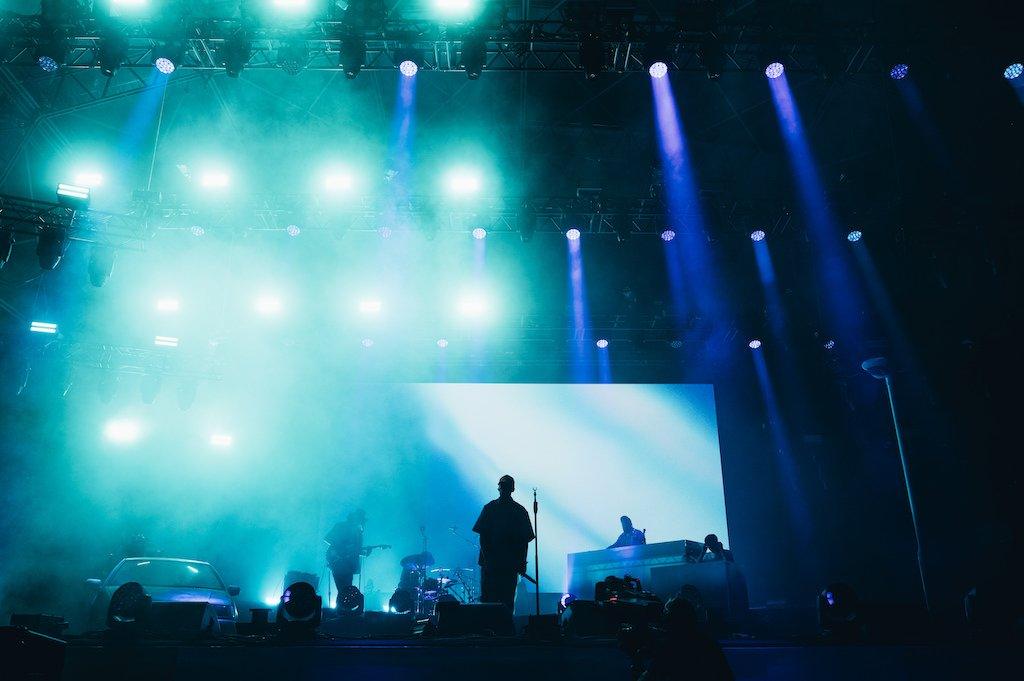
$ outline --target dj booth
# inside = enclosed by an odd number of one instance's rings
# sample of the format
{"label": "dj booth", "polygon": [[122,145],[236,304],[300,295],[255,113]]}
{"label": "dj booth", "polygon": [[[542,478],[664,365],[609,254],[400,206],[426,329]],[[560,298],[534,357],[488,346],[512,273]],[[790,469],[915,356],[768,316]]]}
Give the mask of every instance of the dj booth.
{"label": "dj booth", "polygon": [[686,586],[696,587],[704,606],[715,623],[726,626],[740,623],[745,616],[748,608],[746,584],[741,571],[733,562],[725,560],[701,561],[704,543],[685,540],[615,548],[569,554],[567,558],[568,593],[581,599],[594,599],[596,585],[608,576],[623,577],[630,576],[640,580],[644,589],[656,595],[665,602]]}

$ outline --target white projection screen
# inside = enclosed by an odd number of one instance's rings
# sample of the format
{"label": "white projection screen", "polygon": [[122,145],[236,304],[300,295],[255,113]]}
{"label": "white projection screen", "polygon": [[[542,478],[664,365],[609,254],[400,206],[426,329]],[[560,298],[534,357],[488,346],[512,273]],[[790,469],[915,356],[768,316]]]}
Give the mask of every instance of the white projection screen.
{"label": "white projection screen", "polygon": [[412,387],[428,418],[425,424],[430,445],[447,454],[460,479],[482,489],[485,502],[501,474],[510,473],[517,481],[516,499],[530,510],[533,487],[538,489],[542,589],[554,591],[565,588],[566,554],[602,548],[612,544],[620,531],[619,516],[629,515],[638,529],[646,529],[648,543],[684,539],[701,539],[711,531],[729,545],[713,386],[705,385],[567,384],[419,384]]}

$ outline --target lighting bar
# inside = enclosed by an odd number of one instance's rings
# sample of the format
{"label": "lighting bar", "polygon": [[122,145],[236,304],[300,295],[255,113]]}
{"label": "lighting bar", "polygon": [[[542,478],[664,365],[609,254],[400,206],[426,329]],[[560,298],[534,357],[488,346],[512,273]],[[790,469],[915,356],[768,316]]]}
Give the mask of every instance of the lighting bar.
{"label": "lighting bar", "polygon": [[86,206],[90,199],[90,195],[91,191],[89,187],[64,183],[59,183],[57,187],[57,193],[58,201],[63,205],[70,205],[74,207]]}
{"label": "lighting bar", "polygon": [[57,323],[42,322],[38,321],[32,321],[30,325],[30,331],[40,333],[56,334],[58,329]]}
{"label": "lighting bar", "polygon": [[179,339],[175,337],[162,336],[158,335],[155,338],[154,343],[156,346],[165,347],[178,347],[179,343]]}

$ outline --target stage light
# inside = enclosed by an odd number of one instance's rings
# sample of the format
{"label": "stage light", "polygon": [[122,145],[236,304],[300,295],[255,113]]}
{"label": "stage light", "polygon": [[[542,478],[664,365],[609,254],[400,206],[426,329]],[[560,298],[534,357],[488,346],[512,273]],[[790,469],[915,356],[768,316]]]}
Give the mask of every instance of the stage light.
{"label": "stage light", "polygon": [[487,235],[487,230],[481,227],[478,227],[472,230],[472,235],[474,239],[479,240],[483,240]]}
{"label": "stage light", "polygon": [[750,239],[755,242],[759,242],[764,240],[767,236],[763,230],[756,230],[750,233]]}
{"label": "stage light", "polygon": [[602,338],[597,340],[595,344],[597,348],[603,349],[607,348],[609,344],[609,340]]}
{"label": "stage light", "polygon": [[765,75],[770,79],[776,79],[783,75],[784,71],[783,63],[775,61],[768,64],[765,68]]}
{"label": "stage light", "polygon": [[109,247],[94,244],[91,250],[88,266],[88,274],[90,282],[94,287],[102,287],[109,279],[111,275],[116,253],[114,249]]}
{"label": "stage light", "polygon": [[862,239],[863,233],[859,230],[851,230],[847,235],[847,240],[852,243],[858,242]]}
{"label": "stage light", "polygon": [[114,419],[106,422],[103,432],[106,440],[120,444],[129,444],[138,440],[141,433],[141,426],[137,421],[126,419]]}
{"label": "stage light", "polygon": [[486,39],[484,34],[474,32],[466,35],[463,39],[462,46],[461,59],[462,65],[466,72],[468,79],[475,80],[479,78],[486,63]]}
{"label": "stage light", "polygon": [[836,343],[834,339],[829,339],[824,342],[823,347],[827,350],[831,350],[835,348]]}
{"label": "stage light", "polygon": [[457,196],[464,196],[476,193],[481,189],[482,184],[482,180],[479,172],[471,168],[455,168],[448,171],[444,178],[445,188],[450,195]]}
{"label": "stage light", "polygon": [[44,29],[41,33],[40,39],[41,41],[35,52],[35,60],[40,69],[48,73],[56,72],[60,65],[64,64],[69,50],[69,40],[65,29]]}
{"label": "stage light", "polygon": [[226,172],[215,170],[205,171],[200,177],[200,183],[203,188],[210,189],[223,189],[229,186],[230,182],[230,177]]}
{"label": "stage light", "polygon": [[295,224],[289,224],[285,229],[285,230],[289,237],[296,237],[300,235],[301,231],[300,227]]}
{"label": "stage light", "polygon": [[487,314],[489,307],[487,299],[485,296],[479,293],[465,293],[457,300],[457,310],[461,316],[468,318],[481,318]]}
{"label": "stage light", "polygon": [[325,174],[323,182],[324,189],[329,193],[335,194],[351,192],[354,188],[355,184],[355,179],[353,175],[347,171],[335,170]]}
{"label": "stage light", "polygon": [[378,236],[383,239],[388,239],[393,235],[393,231],[390,227],[386,226],[381,226],[378,230]]}
{"label": "stage light", "polygon": [[290,10],[301,10],[306,8],[308,4],[308,0],[273,0],[273,5],[278,8]]}
{"label": "stage light", "polygon": [[226,39],[220,50],[221,64],[229,78],[237,78],[251,57],[251,43],[242,30],[240,30],[233,35]]}
{"label": "stage light", "polygon": [[201,226],[197,225],[193,225],[190,229],[191,234],[196,237],[200,237],[205,235],[205,229]]}
{"label": "stage light", "polygon": [[449,344],[448,340],[444,338],[439,338],[436,342],[437,347],[443,349],[447,348]]}
{"label": "stage light", "polygon": [[65,183],[59,183],[57,187],[57,192],[58,204],[75,209],[84,209],[88,207],[91,196],[91,191],[89,187]]}
{"label": "stage light", "polygon": [[37,64],[44,72],[51,73],[56,72],[59,66],[58,62],[52,57],[45,55],[37,57]]}
{"label": "stage light", "polygon": [[179,339],[175,337],[156,335],[154,341],[154,345],[161,347],[177,348],[179,344]]}
{"label": "stage light", "polygon": [[95,189],[103,184],[104,178],[103,174],[95,171],[83,171],[75,174],[74,179],[75,184],[84,187],[91,189]]}
{"label": "stage light", "polygon": [[415,61],[406,59],[401,62],[399,66],[399,69],[402,75],[408,77],[414,77],[417,73],[419,67]]}
{"label": "stage light", "polygon": [[113,77],[127,56],[128,46],[127,37],[118,31],[111,31],[101,41],[98,58],[101,73],[108,78]]}
{"label": "stage light", "polygon": [[266,596],[262,599],[264,604],[269,607],[275,607],[280,604],[280,596]]}
{"label": "stage light", "polygon": [[572,604],[577,600],[577,597],[571,594],[563,594],[559,601],[558,607],[559,615],[569,609]]}
{"label": "stage light", "polygon": [[253,306],[257,312],[264,315],[274,315],[282,312],[282,302],[280,298],[272,295],[264,295],[257,298]]}
{"label": "stage light", "polygon": [[902,80],[909,74],[909,66],[904,63],[897,63],[891,67],[889,74],[891,79],[896,80]]}
{"label": "stage light", "polygon": [[676,236],[675,231],[670,229],[666,229],[661,232],[660,237],[663,241],[668,242],[672,241]]}
{"label": "stage light", "polygon": [[38,321],[32,321],[30,324],[30,331],[37,333],[56,334],[58,330],[58,325],[54,323]]}
{"label": "stage light", "polygon": [[748,347],[753,350],[761,348],[762,344],[762,340],[754,338],[748,342]]}
{"label": "stage light", "polygon": [[369,348],[373,347],[374,344],[374,340],[370,338],[363,338],[361,341],[361,345],[365,348]]}
{"label": "stage light", "polygon": [[63,229],[47,229],[39,234],[36,247],[36,252],[40,268],[44,270],[54,270],[60,263],[67,248],[68,243],[66,234]]}
{"label": "stage light", "polygon": [[[606,51],[604,42],[596,35],[590,34],[583,37],[580,42],[579,53],[579,58],[587,80],[594,80],[605,69],[606,57]],[[653,71],[650,75],[654,76]]]}
{"label": "stage light", "polygon": [[818,609],[819,626],[824,634],[844,638],[856,636],[859,628],[859,598],[855,590],[850,586],[844,583],[833,583],[824,588],[818,595]]}
{"label": "stage light", "polygon": [[215,447],[224,448],[230,447],[233,443],[233,436],[225,433],[215,433],[210,436],[210,445]]}
{"label": "stage light", "polygon": [[576,241],[580,239],[581,233],[579,229],[575,228],[569,228],[565,233],[566,238],[571,241]]}
{"label": "stage light", "polygon": [[316,592],[313,586],[306,582],[297,582],[288,586],[284,591],[279,601],[276,618],[279,627],[284,631],[297,631],[310,632],[320,624],[322,617],[322,599]]}
{"label": "stage light", "polygon": [[382,312],[382,302],[378,299],[366,299],[358,301],[358,311],[363,314],[376,314]]}
{"label": "stage light", "polygon": [[160,312],[166,313],[179,311],[180,307],[180,301],[176,298],[161,298],[156,301],[156,309]]}
{"label": "stage light", "polygon": [[480,11],[481,2],[478,0],[432,0],[431,3],[436,11],[444,18],[458,21],[470,19]]}
{"label": "stage light", "polygon": [[286,74],[294,76],[298,74],[306,65],[309,59],[309,53],[306,43],[305,38],[301,37],[286,40],[279,48],[277,54],[277,64]]}
{"label": "stage light", "polygon": [[1009,65],[1003,70],[1003,75],[1006,80],[1014,80],[1020,77],[1024,72],[1024,64],[1017,62]]}
{"label": "stage light", "polygon": [[154,65],[159,72],[164,74],[169,75],[175,71],[176,67],[175,63],[170,58],[164,57],[157,57],[154,62]]}
{"label": "stage light", "polygon": [[668,67],[666,63],[662,61],[656,61],[648,68],[649,74],[652,78],[660,79],[668,73]]}
{"label": "stage light", "polygon": [[682,340],[677,339],[673,339],[669,344],[672,349],[678,349],[682,348],[683,344]]}
{"label": "stage light", "polygon": [[366,56],[366,43],[360,38],[349,36],[342,39],[339,52],[339,65],[344,70],[345,74],[348,79],[353,79],[357,77],[361,69],[365,64]]}

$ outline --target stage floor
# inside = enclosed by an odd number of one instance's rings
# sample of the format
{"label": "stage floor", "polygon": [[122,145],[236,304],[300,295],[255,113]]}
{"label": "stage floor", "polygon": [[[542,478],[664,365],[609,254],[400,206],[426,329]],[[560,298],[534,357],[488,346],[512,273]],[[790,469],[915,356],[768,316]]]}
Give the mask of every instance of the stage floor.
{"label": "stage floor", "polygon": [[[629,661],[613,640],[582,640],[545,644],[512,639],[466,637],[457,639],[415,640],[329,640],[283,645],[273,641],[212,643],[205,645],[161,645],[154,642],[133,647],[112,647],[84,641],[68,642],[63,679],[142,679],[181,680],[242,678],[247,680],[322,679],[364,679],[446,681],[454,679],[485,679],[489,681],[540,679],[630,680]],[[850,646],[723,642],[723,648],[737,679],[752,680],[811,679],[870,679],[874,681],[893,679],[947,679],[1003,677],[1019,666],[1020,654],[1010,646],[932,645]]]}

